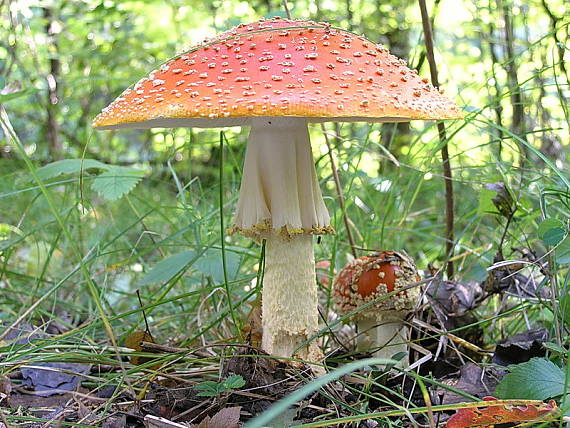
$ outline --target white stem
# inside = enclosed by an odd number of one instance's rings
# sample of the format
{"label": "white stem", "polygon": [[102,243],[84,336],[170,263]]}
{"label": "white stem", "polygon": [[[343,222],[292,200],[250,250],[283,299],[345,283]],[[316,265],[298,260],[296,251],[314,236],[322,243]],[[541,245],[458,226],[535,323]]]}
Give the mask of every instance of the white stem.
{"label": "white stem", "polygon": [[[401,316],[395,315],[382,315],[377,318],[365,318],[357,321],[358,334],[357,343],[357,349],[363,351],[371,349],[376,349],[373,354],[373,357],[390,359],[396,354],[402,352],[409,354],[409,348],[408,330]],[[405,367],[409,365],[409,357],[407,356],[400,360],[400,366]]]}
{"label": "white stem", "polygon": [[[265,263],[265,271],[263,283],[262,310],[263,337],[262,342],[263,349],[270,354],[279,356],[292,357],[296,349],[309,339],[318,329],[318,302],[312,236],[308,235],[293,236],[290,240],[277,236],[269,237],[266,242]],[[295,355],[306,360],[315,361],[320,357],[316,344],[312,343],[308,348],[301,349]]]}
{"label": "white stem", "polygon": [[[260,117],[253,118],[246,154],[243,176],[233,230],[260,241],[266,238],[265,271],[263,286],[262,305],[263,349],[274,356],[291,357],[297,348],[309,339],[318,329],[317,291],[312,239],[311,235],[332,232],[329,215],[323,200],[316,174],[310,143],[306,118],[293,118]],[[314,341],[310,346],[301,349],[294,355],[314,363],[322,357]]]}

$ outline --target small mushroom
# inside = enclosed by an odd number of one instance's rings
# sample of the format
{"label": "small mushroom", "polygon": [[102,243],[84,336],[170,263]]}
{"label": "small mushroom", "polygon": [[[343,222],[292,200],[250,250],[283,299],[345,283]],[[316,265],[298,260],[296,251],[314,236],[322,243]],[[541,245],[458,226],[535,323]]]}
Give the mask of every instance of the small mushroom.
{"label": "small mushroom", "polygon": [[[375,349],[374,353],[375,357],[388,359],[400,352],[408,353],[408,329],[405,324],[405,318],[415,308],[420,296],[420,287],[413,287],[397,292],[420,279],[415,265],[412,259],[405,254],[393,251],[384,251],[353,259],[343,268],[335,278],[333,285],[333,297],[336,310],[343,315],[375,300],[373,304],[358,312],[353,318],[357,326],[357,349],[363,351]],[[403,366],[408,365],[408,357],[401,361]],[[385,296],[393,292],[397,293]]]}

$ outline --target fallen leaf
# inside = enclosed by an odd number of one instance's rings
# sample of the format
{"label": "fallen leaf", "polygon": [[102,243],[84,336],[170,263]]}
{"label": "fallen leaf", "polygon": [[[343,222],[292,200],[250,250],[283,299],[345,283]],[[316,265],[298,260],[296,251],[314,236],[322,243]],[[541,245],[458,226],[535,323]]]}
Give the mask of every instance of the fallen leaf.
{"label": "fallen leaf", "polygon": [[[525,405],[515,405],[503,400],[500,401],[493,397],[486,397],[482,400],[490,402],[487,407],[467,407],[459,410],[447,421],[447,428],[492,427],[496,424],[515,423],[533,421],[540,418],[543,422],[550,413],[553,416],[558,414],[558,409],[555,401],[551,400],[547,403],[531,404]],[[515,402],[521,404],[520,399]]]}
{"label": "fallen leaf", "polygon": [[[196,396],[196,392],[192,386],[174,382],[171,384],[159,385],[155,383],[152,384],[145,398],[150,402],[144,405],[144,413],[149,413],[169,419],[176,419],[180,422],[188,420],[191,420],[203,411],[199,406],[205,400]],[[184,419],[180,418],[180,413],[184,413]]]}
{"label": "fallen leaf", "polygon": [[552,295],[551,287],[547,286],[543,286],[540,280],[532,275],[526,275],[520,272],[525,267],[525,263],[520,263],[527,261],[539,267],[539,264],[531,251],[523,249],[518,251],[522,254],[522,260],[505,260],[501,253],[496,254],[493,260],[493,264],[488,269],[488,276],[481,285],[488,294],[501,293],[507,293],[516,296],[526,298],[530,297],[534,298],[539,297],[545,299],[550,299]]}
{"label": "fallen leaf", "polygon": [[102,427],[103,428],[122,428],[126,427],[127,419],[125,414],[121,414],[119,415],[113,415],[109,417],[103,422]]}
{"label": "fallen leaf", "polygon": [[[45,334],[39,329],[27,323],[22,324],[14,327],[9,327],[9,332],[3,332],[3,335],[5,335],[2,345],[5,346],[5,344],[12,343],[19,345],[30,344],[32,340],[43,338],[45,337]],[[6,327],[2,325],[0,327]]]}
{"label": "fallen leaf", "polygon": [[526,331],[508,338],[498,344],[492,359],[493,363],[504,366],[526,362],[535,357],[544,357],[546,354],[546,350],[542,345],[548,338],[548,330],[541,328]]}
{"label": "fallen leaf", "polygon": [[55,409],[62,408],[69,402],[69,395],[54,395],[47,397],[26,393],[12,392],[10,398],[9,407],[13,409],[22,408],[29,409],[34,416],[42,417],[48,414]]}
{"label": "fallen leaf", "polygon": [[8,377],[4,376],[0,376],[0,402],[4,399],[9,398],[10,395],[12,391],[12,385],[11,381]]}
{"label": "fallen leaf", "polygon": [[239,424],[241,408],[240,405],[236,407],[231,407],[222,409],[213,416],[211,417],[208,416],[201,421],[199,425],[191,425],[191,427],[196,428],[238,428]]}
{"label": "fallen leaf", "polygon": [[451,281],[434,280],[429,283],[426,292],[427,296],[436,301],[444,310],[443,312],[445,316],[454,317],[460,317],[477,307],[484,293],[478,283],[472,281],[464,283]]}
{"label": "fallen leaf", "polygon": [[[470,363],[466,363],[460,370],[460,375],[459,379],[448,379],[441,381],[455,390],[466,393],[481,398],[492,394],[500,379],[500,374],[494,368],[490,367],[484,369],[476,364]],[[432,400],[441,404],[451,404],[465,402],[465,397],[451,390],[441,387],[436,389],[436,397]]]}
{"label": "fallen leaf", "polygon": [[288,365],[277,359],[266,358],[267,354],[261,350],[252,349],[243,352],[244,356],[237,353],[226,361],[222,375],[226,377],[233,374],[242,376],[246,383],[246,388],[255,388],[256,393],[269,396],[275,398],[280,398],[286,395],[298,386],[295,381],[291,383],[287,382],[290,378],[286,371]]}
{"label": "fallen leaf", "polygon": [[[144,331],[135,331],[127,336],[124,343],[125,347],[132,349],[138,352],[142,352],[143,349],[140,342],[146,342],[155,343],[152,336],[148,332]],[[134,355],[130,357],[130,362],[134,365],[140,365],[152,360],[152,358]],[[152,367],[155,368],[155,366]]]}
{"label": "fallen leaf", "polygon": [[24,385],[34,387],[36,394],[45,397],[57,394],[61,394],[67,391],[75,391],[80,384],[82,375],[90,372],[90,366],[85,364],[60,362],[41,362],[36,363],[32,366],[22,366],[21,371]]}
{"label": "fallen leaf", "polygon": [[85,424],[93,424],[98,418],[96,414],[93,409],[89,407],[81,400],[76,400],[77,408],[77,414],[81,421]]}
{"label": "fallen leaf", "polygon": [[252,308],[249,314],[248,314],[246,323],[242,329],[242,332],[247,339],[247,343],[253,347],[257,348],[261,348],[262,338],[262,322],[261,318],[262,312],[261,303],[261,299],[257,299],[251,304]]}

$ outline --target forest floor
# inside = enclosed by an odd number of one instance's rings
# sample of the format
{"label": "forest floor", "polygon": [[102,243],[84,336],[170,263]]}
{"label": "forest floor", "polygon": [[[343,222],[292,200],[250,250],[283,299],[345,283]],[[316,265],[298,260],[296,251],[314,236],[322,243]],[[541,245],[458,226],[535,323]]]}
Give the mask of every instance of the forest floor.
{"label": "forest floor", "polygon": [[[242,331],[248,342],[241,345],[229,340],[189,347],[155,343],[150,331],[134,331],[123,340],[122,346],[114,347],[109,343],[93,343],[83,346],[50,344],[50,337],[64,337],[81,329],[81,325],[70,325],[63,310],[57,320],[44,320],[42,326],[24,323],[3,329],[2,350],[8,355],[3,364],[7,366],[14,363],[14,370],[0,380],[0,426],[48,427],[52,426],[105,427],[173,427],[228,428],[242,426],[248,420],[248,427],[333,426],[379,427],[384,426],[491,426],[487,422],[502,423],[551,419],[558,416],[556,403],[525,400],[488,401],[498,393],[508,399],[509,382],[499,391],[496,386],[505,378],[507,365],[521,363],[540,365],[548,351],[557,352],[556,345],[544,328],[533,329],[511,337],[503,337],[495,347],[486,342],[482,327],[494,323],[504,312],[517,311],[538,299],[551,299],[548,287],[538,287],[545,268],[527,254],[527,261],[539,267],[533,271],[523,270],[521,263],[496,260],[486,281],[480,284],[445,281],[432,277],[419,283],[425,287],[423,304],[407,320],[411,333],[409,345],[411,365],[405,369],[368,359],[371,355],[354,351],[355,329],[331,313],[328,328],[317,341],[327,353],[323,366],[328,374],[323,376],[322,370],[299,361],[272,358],[259,349],[258,318],[255,308]],[[477,307],[497,295],[501,303],[494,318],[477,319]],[[25,358],[37,352],[45,353],[44,361],[27,363]],[[268,412],[270,421],[257,426],[251,418]],[[272,405],[289,398],[281,410]],[[338,373],[348,366],[351,372]]]}

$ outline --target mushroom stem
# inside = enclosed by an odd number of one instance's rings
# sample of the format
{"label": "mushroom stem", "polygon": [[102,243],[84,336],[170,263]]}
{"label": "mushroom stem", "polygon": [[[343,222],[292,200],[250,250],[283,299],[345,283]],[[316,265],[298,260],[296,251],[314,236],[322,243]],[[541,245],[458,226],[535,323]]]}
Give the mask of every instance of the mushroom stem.
{"label": "mushroom stem", "polygon": [[[408,341],[408,330],[401,316],[389,314],[384,314],[374,318],[363,318],[357,321],[358,332],[357,341],[357,349],[362,351],[374,349],[373,356],[377,358],[391,359],[396,354],[402,352],[408,354],[409,350]],[[408,355],[401,360],[399,365],[405,367],[409,365],[409,358]]]}
{"label": "mushroom stem", "polygon": [[[273,355],[289,357],[318,330],[317,291],[313,250],[313,237],[309,235],[299,235],[287,240],[279,236],[268,237],[266,243],[266,252],[264,281],[263,285],[262,316],[263,331],[262,346],[265,351]],[[311,361],[318,357],[316,346],[313,342],[312,346],[300,350],[296,353],[297,357]]]}
{"label": "mushroom stem", "polygon": [[[312,235],[332,232],[329,215],[323,200],[317,179],[310,143],[306,118],[294,118],[258,117],[253,119],[247,148],[242,182],[233,229],[258,241],[266,239],[265,273],[263,282],[262,305],[263,349],[274,356],[291,357],[297,348],[313,335],[318,329],[317,290]],[[315,343],[297,352],[296,356],[312,362],[318,361],[320,355]]]}

